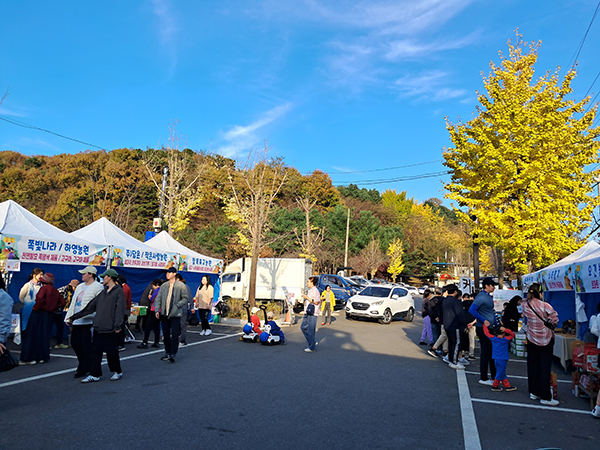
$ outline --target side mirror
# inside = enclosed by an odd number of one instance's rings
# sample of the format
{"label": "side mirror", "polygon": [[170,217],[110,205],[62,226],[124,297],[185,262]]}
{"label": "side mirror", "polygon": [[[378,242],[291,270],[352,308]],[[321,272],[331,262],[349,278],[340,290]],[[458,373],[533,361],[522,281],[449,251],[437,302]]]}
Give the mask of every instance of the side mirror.
{"label": "side mirror", "polygon": [[397,300],[399,297],[399,295],[398,294],[394,294],[393,296],[392,294],[392,299],[393,299]]}

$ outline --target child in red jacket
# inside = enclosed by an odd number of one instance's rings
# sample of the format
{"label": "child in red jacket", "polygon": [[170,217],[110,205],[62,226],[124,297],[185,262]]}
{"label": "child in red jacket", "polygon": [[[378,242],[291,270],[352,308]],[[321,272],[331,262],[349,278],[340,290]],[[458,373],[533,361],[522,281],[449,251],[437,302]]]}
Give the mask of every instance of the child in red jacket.
{"label": "child in red jacket", "polygon": [[510,342],[515,336],[511,330],[502,326],[492,326],[488,328],[484,326],[483,330],[486,335],[492,342],[492,354],[496,367],[496,375],[492,386],[492,390],[497,392],[503,390],[501,383],[507,391],[513,391],[517,389],[510,384],[506,376],[507,363],[509,359],[509,348]]}

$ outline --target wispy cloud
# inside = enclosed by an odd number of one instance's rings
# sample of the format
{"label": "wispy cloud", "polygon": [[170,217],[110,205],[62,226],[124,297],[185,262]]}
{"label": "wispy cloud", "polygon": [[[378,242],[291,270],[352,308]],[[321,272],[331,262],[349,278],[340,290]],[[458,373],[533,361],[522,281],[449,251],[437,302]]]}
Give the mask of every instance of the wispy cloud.
{"label": "wispy cloud", "polygon": [[399,91],[402,96],[409,97],[419,100],[424,100],[439,101],[463,97],[469,93],[465,90],[446,87],[445,82],[449,74],[445,72],[435,70],[423,73],[417,76],[412,76],[408,75],[404,77],[397,79],[394,84],[394,88]]}
{"label": "wispy cloud", "polygon": [[18,117],[27,117],[27,114],[23,112],[17,111],[4,107],[0,107],[0,115]]}
{"label": "wispy cloud", "polygon": [[178,31],[177,22],[173,14],[172,6],[169,0],[152,0],[153,12],[157,20],[157,25],[159,41],[169,59],[169,71],[172,75],[176,68],[178,60],[178,55],[176,41]]}
{"label": "wispy cloud", "polygon": [[244,152],[248,150],[266,138],[264,136],[260,136],[259,131],[265,127],[283,116],[293,108],[293,103],[286,103],[265,112],[256,120],[248,125],[243,126],[236,125],[226,132],[222,133],[222,138],[226,143],[217,149],[217,152],[227,157],[231,157]]}
{"label": "wispy cloud", "polygon": [[[264,0],[262,13],[270,20],[288,21],[292,24],[311,22],[326,29],[333,37],[325,43],[330,48],[325,58],[326,74],[333,85],[359,91],[368,86],[389,84],[398,62],[417,60],[422,64],[433,58],[436,54],[462,48],[475,42],[478,32],[467,35],[452,36],[442,30],[442,26],[462,12],[473,0],[333,0],[325,2],[320,0],[298,0],[294,2],[282,2],[278,0]],[[452,95],[448,92],[440,95]]]}
{"label": "wispy cloud", "polygon": [[19,152],[26,155],[55,154],[61,153],[62,149],[59,147],[39,138],[28,138],[24,137],[16,140],[2,143],[2,150],[11,150]]}

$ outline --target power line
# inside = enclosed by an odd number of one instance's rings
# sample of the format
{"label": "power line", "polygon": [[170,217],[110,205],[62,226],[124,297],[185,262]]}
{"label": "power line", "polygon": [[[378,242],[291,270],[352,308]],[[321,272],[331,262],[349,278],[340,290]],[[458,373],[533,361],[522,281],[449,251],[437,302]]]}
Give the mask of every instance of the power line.
{"label": "power line", "polygon": [[[571,70],[572,70],[579,57],[580,54],[592,25],[600,8],[600,0],[594,12],[594,13],[582,40],[576,52],[569,62],[571,66]],[[572,60],[572,65],[571,63]]]}
{"label": "power line", "polygon": [[36,130],[48,133],[56,136],[92,147],[102,150],[106,150],[104,148],[93,144],[89,143],[73,138],[64,135],[45,129],[21,122],[13,119],[9,119],[5,117],[0,116],[0,120],[2,120],[8,123],[19,126],[25,128]]}
{"label": "power line", "polygon": [[408,165],[400,166],[374,169],[361,171],[331,171],[327,174],[336,174],[340,175],[347,174],[353,174],[364,173],[384,171],[391,170],[414,167],[419,166],[436,163],[443,162],[440,160],[436,160],[432,161],[425,162]]}
{"label": "power line", "polygon": [[[390,183],[407,181],[411,181],[428,178],[443,176],[451,173],[451,171],[441,171],[439,172],[427,173],[410,176],[401,177],[389,179],[381,179],[358,181],[345,181],[342,183],[349,184],[372,185]],[[338,185],[341,183],[332,183]]]}

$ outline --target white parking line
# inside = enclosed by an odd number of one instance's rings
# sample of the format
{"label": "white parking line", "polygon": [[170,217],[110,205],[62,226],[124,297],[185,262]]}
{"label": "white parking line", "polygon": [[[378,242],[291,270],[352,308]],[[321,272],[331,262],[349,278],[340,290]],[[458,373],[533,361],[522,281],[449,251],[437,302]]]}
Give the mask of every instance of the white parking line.
{"label": "white parking line", "polygon": [[[507,376],[508,378],[521,379],[529,379],[525,376],[509,375],[507,375]],[[478,375],[479,377],[480,373],[479,372],[467,371],[464,372],[470,375]],[[571,384],[573,382],[570,380],[556,380],[559,382]]]}
{"label": "white parking line", "polygon": [[[8,382],[0,383],[0,388],[3,388],[28,382],[73,372],[77,369],[75,368],[71,368],[34,376]],[[182,349],[219,340],[242,335],[244,333],[237,333],[219,337],[212,339],[196,342],[180,347]],[[163,349],[145,352],[125,357],[120,357],[120,361],[123,361],[155,354],[160,353],[164,353]],[[104,359],[102,365],[107,364]]]}
{"label": "white parking line", "polygon": [[466,377],[466,375],[463,370],[456,370],[460,403],[461,415],[463,427],[465,450],[481,450],[481,445],[471,397]]}
{"label": "white parking line", "polygon": [[579,410],[575,409],[565,408],[546,406],[539,404],[528,404],[508,402],[493,400],[472,398],[471,400],[474,402],[493,404],[496,404],[506,406],[522,407],[526,408],[539,409],[554,411],[567,412],[583,414],[590,414],[590,410]]}

